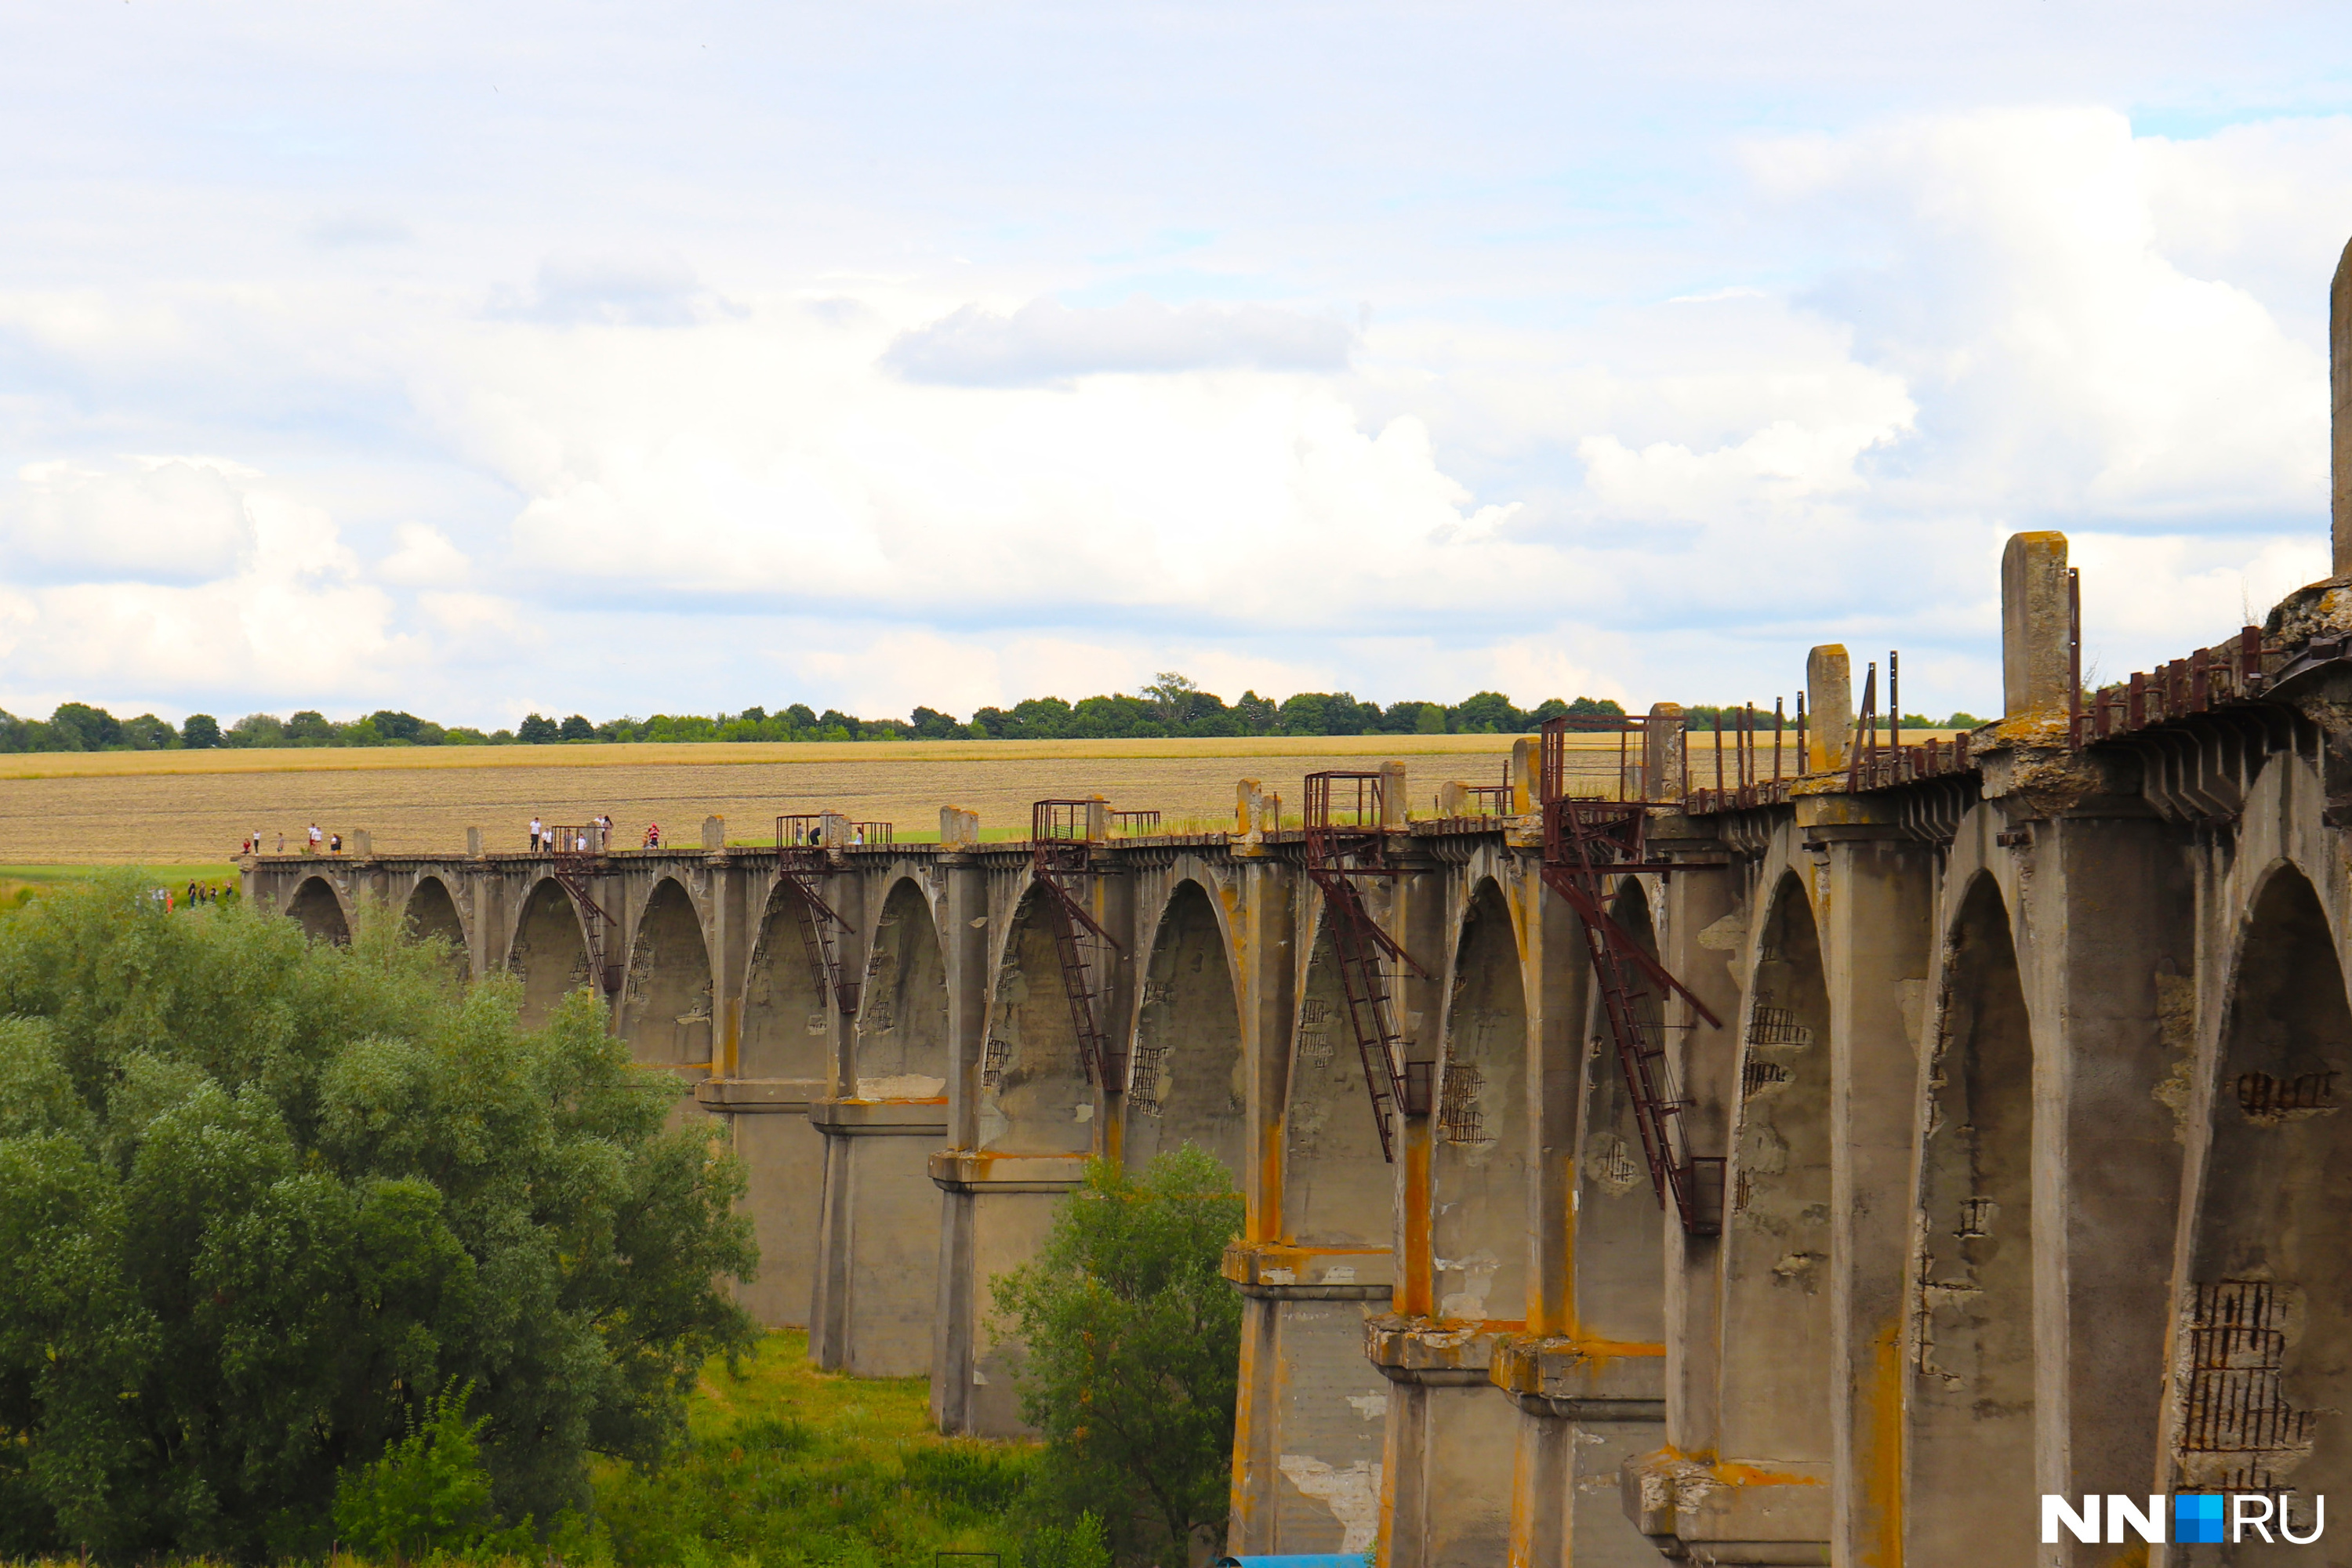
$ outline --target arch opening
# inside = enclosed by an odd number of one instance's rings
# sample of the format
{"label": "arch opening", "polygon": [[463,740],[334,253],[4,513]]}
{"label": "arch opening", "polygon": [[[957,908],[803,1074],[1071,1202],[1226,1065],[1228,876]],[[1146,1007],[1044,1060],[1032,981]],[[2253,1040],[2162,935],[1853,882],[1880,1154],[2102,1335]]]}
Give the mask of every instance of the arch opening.
{"label": "arch opening", "polygon": [[1488,879],[1475,896],[1462,927],[1448,997],[1444,1059],[1433,1122],[1432,1239],[1437,1314],[1449,1321],[1524,1322],[1526,1316],[1528,1230],[1526,1066],[1527,1010],[1517,936],[1509,910],[1496,885]]}
{"label": "arch opening", "polygon": [[667,1065],[707,1065],[711,1059],[713,1034],[713,972],[700,921],[684,887],[672,878],[658,883],[636,923],[621,1004],[621,1032],[639,1063]]}
{"label": "arch opening", "polygon": [[1087,1153],[1093,1149],[1094,1093],[1081,1064],[1046,897],[1033,888],[1024,896],[1000,964],[981,1068],[978,1120],[980,1148],[1011,1154]]}
{"label": "arch opening", "polygon": [[[1570,1219],[1575,1234],[1575,1316],[1580,1332],[1604,1340],[1654,1343],[1664,1339],[1664,1255],[1662,1213],[1645,1160],[1638,1121],[1595,986],[1588,998],[1583,1023],[1583,1111],[1578,1130],[1576,1202]],[[1638,880],[1628,878],[1609,908],[1612,916],[1645,953],[1657,957],[1654,926],[1645,891]],[[1635,1017],[1653,1039],[1662,1015],[1657,996],[1644,989],[1635,999]]]}
{"label": "arch opening", "polygon": [[1805,887],[1793,872],[1776,888],[1758,956],[1742,1044],[1725,1241],[1725,1338],[1741,1350],[1726,1363],[1723,1395],[1723,1453],[1739,1460],[1821,1465],[1831,1459],[1831,1065],[1829,1003],[1817,927]]}
{"label": "arch opening", "polygon": [[1326,913],[1319,924],[1301,994],[1284,1109],[1283,1238],[1295,1247],[1387,1249],[1392,1243],[1393,1179],[1373,1120],[1358,1046],[1348,1021],[1342,981]]}
{"label": "arch opening", "polygon": [[446,883],[436,876],[422,879],[412,891],[404,913],[404,926],[408,935],[418,941],[440,944],[448,952],[448,961],[455,978],[464,981],[470,972],[465,927],[457,907]]}
{"label": "arch opening", "polygon": [[2033,1283],[2032,1205],[2033,1049],[2010,921],[1999,888],[1981,875],[1969,891],[1948,938],[1937,1029],[1928,1067],[1921,1152],[1917,1253],[1912,1263],[1908,1534],[1914,1561],[1969,1564],[1990,1560],[2028,1561],[2035,1549]]}
{"label": "arch opening", "polygon": [[314,876],[306,879],[299,888],[286,912],[303,928],[308,938],[341,945],[348,944],[351,939],[350,926],[334,889],[324,878]]}
{"label": "arch opening", "polygon": [[525,901],[509,952],[509,969],[520,979],[523,993],[520,1019],[525,1029],[541,1026],[569,992],[590,984],[590,962],[579,914],[568,893],[551,877],[537,883]]}
{"label": "arch opening", "polygon": [[738,1055],[739,1074],[747,1079],[787,1079],[828,1081],[832,1073],[831,999],[810,968],[802,930],[809,917],[798,900],[780,887],[772,890],[747,967]]}
{"label": "arch opening", "polygon": [[1129,1165],[1141,1165],[1158,1152],[1191,1142],[1219,1160],[1238,1184],[1243,1181],[1246,1138],[1246,1082],[1238,1005],[1221,928],[1208,895],[1197,882],[1187,880],[1178,887],[1159,925],[1142,990],[1126,1099],[1125,1153]]}
{"label": "arch opening", "polygon": [[872,959],[853,1037],[856,1093],[859,1099],[935,1099],[945,1094],[948,1068],[948,994],[944,953],[929,904],[912,880],[900,879],[890,891],[876,930]]}
{"label": "arch opening", "polygon": [[[2258,898],[2245,931],[2226,1016],[2191,1271],[2176,1343],[2173,1470],[2180,1489],[2283,1492],[2298,1534],[2313,1529],[2313,1497],[2352,1489],[2352,1280],[2342,1245],[2343,1194],[2352,1188],[2352,1131],[2341,1111],[2352,1083],[2352,1016],[2336,943],[2316,893],[2298,870],[2277,871]],[[2271,1561],[2273,1550],[2236,1547],[2227,1561]]]}

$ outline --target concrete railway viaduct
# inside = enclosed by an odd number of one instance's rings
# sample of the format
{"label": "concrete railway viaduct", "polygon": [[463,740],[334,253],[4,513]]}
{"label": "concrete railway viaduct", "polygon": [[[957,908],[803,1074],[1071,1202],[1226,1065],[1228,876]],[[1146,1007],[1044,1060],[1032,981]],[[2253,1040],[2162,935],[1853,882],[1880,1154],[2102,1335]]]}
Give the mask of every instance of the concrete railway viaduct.
{"label": "concrete railway viaduct", "polygon": [[[2305,1527],[2312,1498],[2352,1493],[2351,1018],[2343,964],[2352,924],[2352,528],[2345,502],[2346,287],[2338,273],[2336,571],[2236,637],[2093,693],[2078,679],[2079,600],[2062,535],[2019,534],[2003,558],[2005,718],[1956,742],[1912,743],[1881,720],[1874,669],[1858,704],[1843,649],[1814,650],[1801,733],[1739,727],[1709,747],[1664,706],[1617,734],[1528,737],[1502,787],[1444,790],[1446,816],[1406,819],[1402,767],[1308,780],[1307,827],[1282,828],[1256,783],[1240,784],[1232,832],[1180,837],[1092,802],[1041,803],[1030,842],[981,843],[970,814],[943,810],[940,843],[890,844],[831,813],[789,818],[772,844],[623,851],[567,829],[556,853],[256,858],[247,891],[331,937],[373,900],[450,939],[472,974],[513,972],[533,1016],[581,984],[599,987],[637,1058],[673,1070],[747,1159],[764,1268],[746,1303],[769,1322],[807,1324],[817,1360],[865,1374],[928,1373],[943,1429],[1015,1432],[1018,1349],[991,1331],[987,1279],[1029,1255],[1089,1155],[1135,1162],[1186,1140],[1214,1152],[1246,1194],[1246,1228],[1224,1264],[1246,1307],[1229,1544],[1243,1552],[1380,1549],[1388,1564],[1958,1564],[2147,1562],[2142,1547],[2040,1542],[2038,1496],[2226,1488],[2282,1493]],[[2260,1548],[2156,1548],[2158,1563],[2268,1562]]]}

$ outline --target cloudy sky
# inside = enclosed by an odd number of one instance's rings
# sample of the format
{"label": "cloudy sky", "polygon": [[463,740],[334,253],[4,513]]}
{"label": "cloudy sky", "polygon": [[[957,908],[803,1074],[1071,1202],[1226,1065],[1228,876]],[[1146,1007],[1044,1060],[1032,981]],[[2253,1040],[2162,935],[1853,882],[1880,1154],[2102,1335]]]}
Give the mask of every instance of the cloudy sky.
{"label": "cloudy sky", "polygon": [[507,725],[530,708],[603,716],[807,701],[875,715],[1130,689],[1173,668],[1227,695],[1346,688],[1381,701],[1470,693],[1760,701],[1794,689],[1811,643],[1904,650],[1906,707],[1985,710],[1999,700],[1995,561],[2011,530],[2064,529],[2084,570],[2089,656],[2105,678],[2213,640],[2326,565],[2326,288],[2352,224],[2352,15],[2340,5],[2118,4],[1178,5],[281,4],[26,0],[0,9],[0,708],[41,713],[66,698],[164,713],[405,708],[449,721]]}

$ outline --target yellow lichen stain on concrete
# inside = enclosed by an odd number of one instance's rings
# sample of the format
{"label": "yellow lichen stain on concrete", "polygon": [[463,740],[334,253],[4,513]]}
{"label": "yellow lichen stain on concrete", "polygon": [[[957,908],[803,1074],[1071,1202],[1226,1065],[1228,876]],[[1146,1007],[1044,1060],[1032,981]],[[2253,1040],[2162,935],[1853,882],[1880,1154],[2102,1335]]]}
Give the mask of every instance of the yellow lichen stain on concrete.
{"label": "yellow lichen stain on concrete", "polygon": [[1889,1319],[1872,1338],[1873,1363],[1867,1417],[1863,1426],[1868,1447],[1862,1458],[1864,1519],[1858,1547],[1865,1568],[1901,1568],[1903,1557],[1903,1403],[1904,1377],[1900,1319]]}

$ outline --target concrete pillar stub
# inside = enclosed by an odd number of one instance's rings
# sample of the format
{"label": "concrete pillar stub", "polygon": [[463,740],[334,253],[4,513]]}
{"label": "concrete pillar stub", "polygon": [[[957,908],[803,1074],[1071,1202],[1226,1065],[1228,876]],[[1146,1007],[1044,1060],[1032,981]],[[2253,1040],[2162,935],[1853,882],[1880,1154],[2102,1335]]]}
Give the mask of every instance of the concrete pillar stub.
{"label": "concrete pillar stub", "polygon": [[1392,760],[1382,762],[1379,770],[1383,776],[1381,825],[1383,828],[1402,828],[1406,826],[1408,799],[1406,765],[1402,761]]}
{"label": "concrete pillar stub", "polygon": [[1685,792],[1686,778],[1686,732],[1683,710],[1678,703],[1654,703],[1649,712],[1643,736],[1643,775],[1639,781],[1626,781],[1628,793],[1648,800],[1679,799]]}
{"label": "concrete pillar stub", "polygon": [[479,858],[484,853],[482,828],[477,826],[469,826],[466,830],[466,854],[470,858]]}
{"label": "concrete pillar stub", "polygon": [[372,834],[366,829],[354,829],[349,836],[350,851],[354,858],[363,858],[372,856]]}
{"label": "concrete pillar stub", "polygon": [[1244,779],[1236,783],[1235,832],[1250,842],[1261,842],[1264,833],[1278,829],[1279,824],[1276,818],[1276,798],[1264,791],[1261,780]]}
{"label": "concrete pillar stub", "polygon": [[1851,661],[1843,645],[1821,645],[1810,650],[1807,662],[1808,732],[1805,772],[1833,772],[1846,766],[1853,721]]}
{"label": "concrete pillar stub", "polygon": [[2004,715],[2009,718],[2065,708],[2071,631],[2066,536],[2059,531],[2012,534],[2004,551],[2001,574]]}
{"label": "concrete pillar stub", "polygon": [[724,847],[725,838],[724,818],[717,816],[709,816],[705,818],[702,826],[702,847],[707,850],[717,850]]}
{"label": "concrete pillar stub", "polygon": [[940,841],[943,848],[973,847],[979,843],[978,813],[951,806],[943,806],[940,813]]}
{"label": "concrete pillar stub", "polygon": [[1085,837],[1088,842],[1104,842],[1108,840],[1108,804],[1105,797],[1098,795],[1088,797],[1087,807]]}
{"label": "concrete pillar stub", "polygon": [[1526,735],[1515,740],[1508,776],[1511,787],[1507,813],[1514,816],[1526,815],[1535,810],[1539,786],[1538,774],[1540,764],[1540,735]]}
{"label": "concrete pillar stub", "polygon": [[2330,336],[2332,463],[2331,508],[2332,535],[2332,575],[2352,574],[2352,244],[2347,244],[2333,279],[2330,293]]}
{"label": "concrete pillar stub", "polygon": [[1467,786],[1464,781],[1446,781],[1440,786],[1436,799],[1438,816],[1445,817],[1456,817],[1464,815]]}

